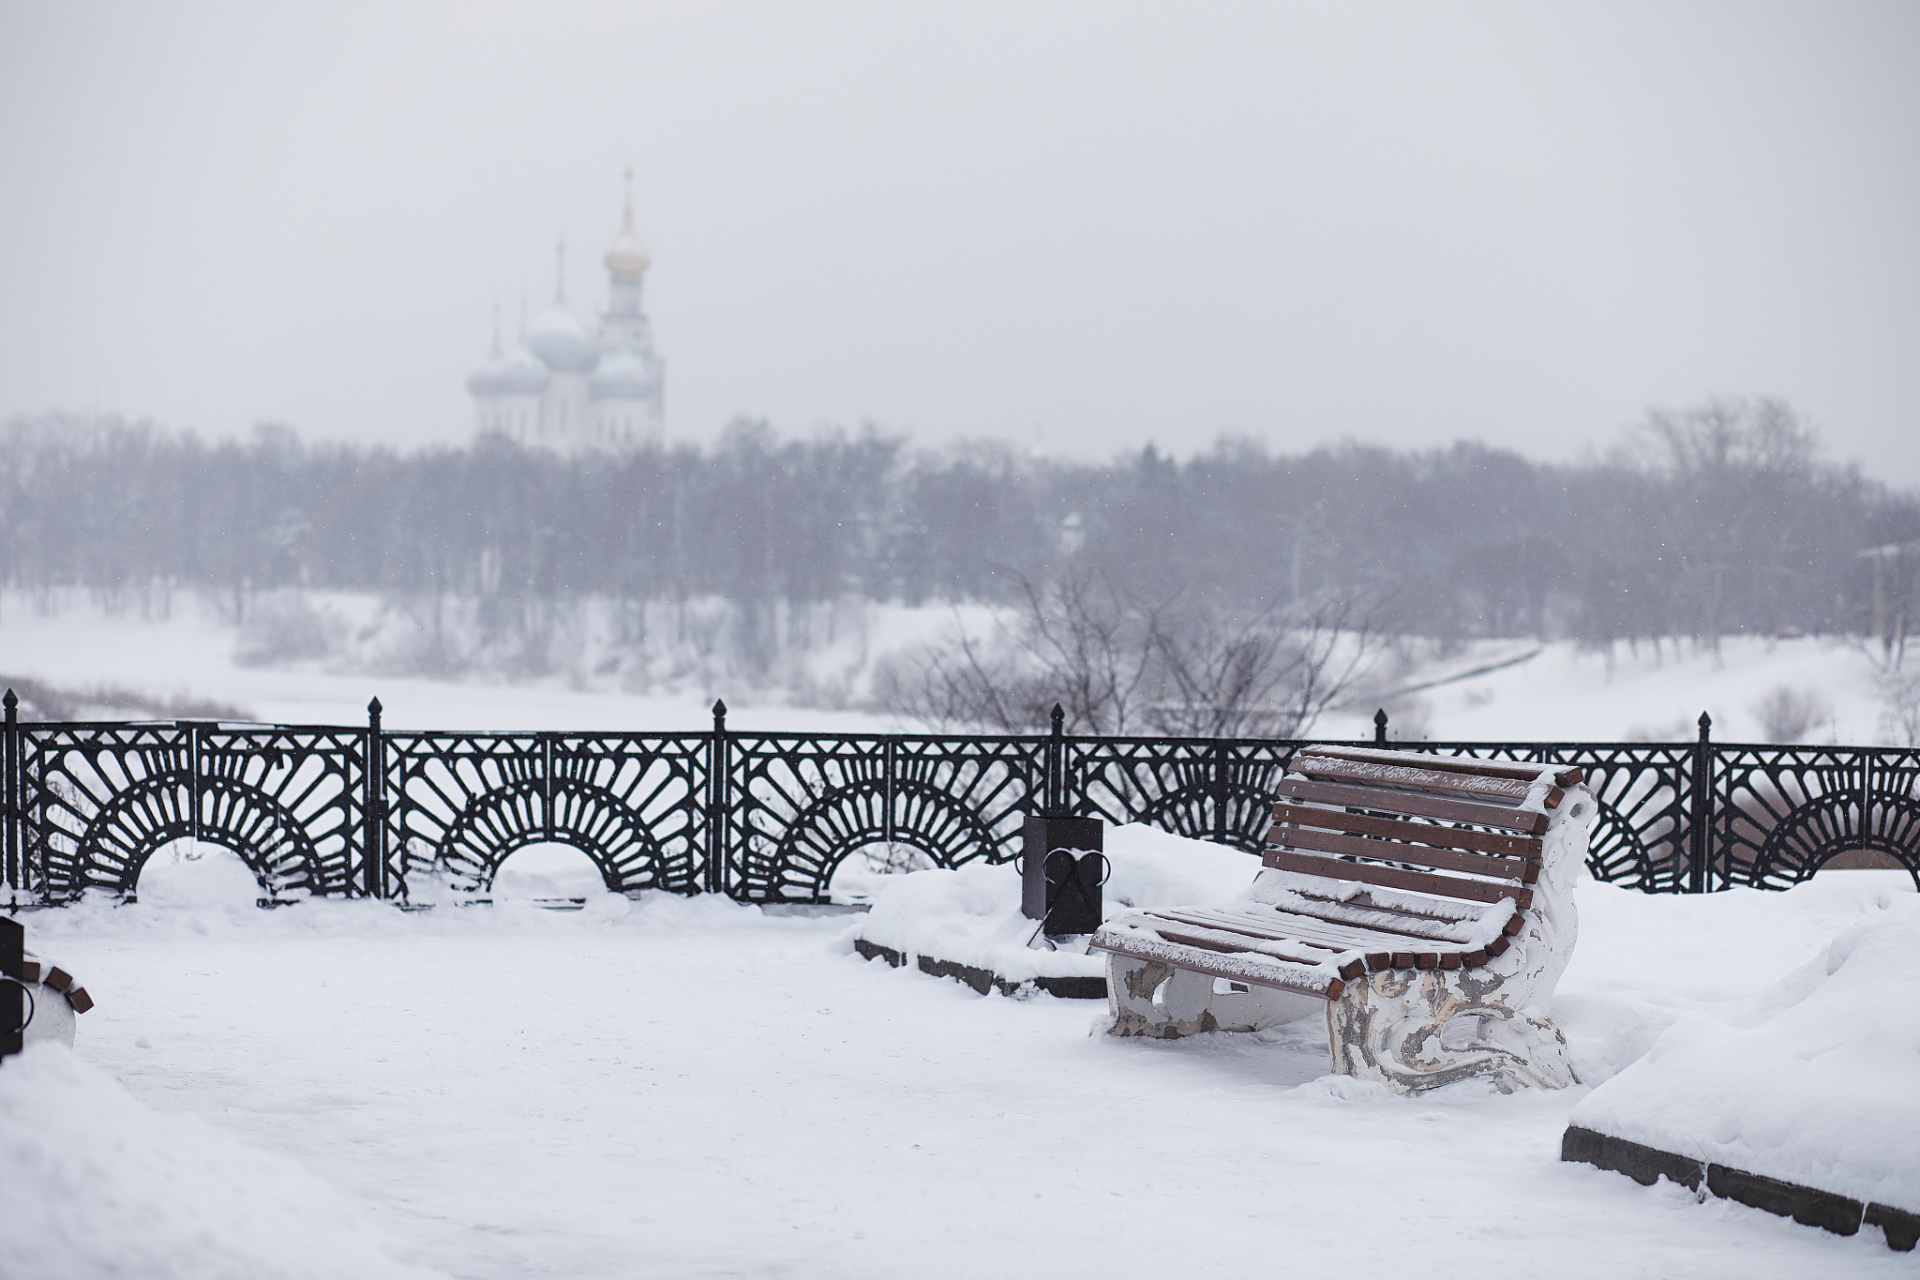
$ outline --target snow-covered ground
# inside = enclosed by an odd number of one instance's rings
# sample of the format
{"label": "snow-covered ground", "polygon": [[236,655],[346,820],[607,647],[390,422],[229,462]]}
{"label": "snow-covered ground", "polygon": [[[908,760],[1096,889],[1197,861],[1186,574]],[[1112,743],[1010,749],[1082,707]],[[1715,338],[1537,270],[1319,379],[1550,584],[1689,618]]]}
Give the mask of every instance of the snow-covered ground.
{"label": "snow-covered ground", "polygon": [[[404,658],[422,622],[366,596],[315,593],[299,608],[269,598],[260,607],[348,633],[331,656],[270,663],[242,661],[259,639],[256,623],[234,626],[218,600],[175,591],[163,611],[126,600],[111,612],[88,592],[73,590],[42,598],[0,592],[0,675],[34,678],[66,691],[116,687],[162,699],[187,695],[232,704],[261,719],[286,723],[362,724],[368,699],[379,695],[392,728],[697,730],[710,724],[712,699],[724,696],[738,729],[879,732],[907,727],[860,706],[876,661],[949,633],[963,615],[939,605],[918,609],[851,601],[811,620],[812,648],[785,651],[768,669],[750,678],[717,659],[674,651],[653,664],[663,674],[643,682],[603,667],[589,626],[558,674],[513,682],[496,667],[471,667],[460,680],[427,678]],[[1770,740],[1760,707],[1786,689],[1809,707],[1804,741],[1863,744],[1887,741],[1873,658],[1867,647],[1849,639],[1730,637],[1714,653],[1670,641],[1596,651],[1565,642],[1491,641],[1381,664],[1367,694],[1324,718],[1313,732],[1326,737],[1371,737],[1374,705],[1388,701],[1396,737],[1497,740],[1692,740],[1700,711],[1713,715],[1715,737],[1724,741]],[[963,616],[976,633],[988,622],[976,608]]]}
{"label": "snow-covered ground", "polygon": [[[97,1261],[63,1271],[52,1254],[0,1248],[0,1275],[374,1275],[369,1248],[401,1263],[463,1277],[1253,1275],[1279,1268],[1313,1275],[1785,1277],[1912,1274],[1913,1257],[1888,1251],[1875,1228],[1845,1239],[1757,1211],[1557,1160],[1572,1109],[1671,1028],[1750,1017],[1752,996],[1819,955],[1835,935],[1863,924],[1920,919],[1920,899],[1903,873],[1828,872],[1789,892],[1657,897],[1584,883],[1580,941],[1555,1003],[1585,1084],[1502,1097],[1465,1085],[1409,1100],[1325,1074],[1324,1023],[1166,1043],[1095,1036],[1096,1003],[992,996],[849,953],[847,918],[773,916],[716,898],[600,897],[575,914],[509,905],[403,913],[382,903],[309,902],[273,912],[233,905],[90,905],[28,917],[34,941],[82,975],[100,1006],[80,1020],[77,1053],[95,1073],[27,1062],[0,1066],[0,1237],[12,1241],[57,1217]],[[329,1231],[293,1231],[278,1253],[246,1224],[249,1211],[277,1215],[305,1196]],[[92,1199],[66,1183],[91,1161],[144,1160],[155,1179],[108,1178]],[[1907,1087],[1888,1090],[1880,1141],[1912,1142],[1920,1103]],[[163,1230],[191,1243],[202,1269],[163,1270],[140,1242]],[[224,1230],[256,1251],[224,1272],[211,1266]],[[185,1200],[198,1235],[158,1219]],[[129,1132],[116,1157],[96,1149],[115,1125]],[[128,1114],[115,1079],[154,1116]]]}
{"label": "snow-covered ground", "polygon": [[[1046,997],[1011,1000],[851,955],[845,918],[774,916],[717,899],[595,897],[581,913],[548,913],[515,898],[591,891],[565,851],[526,850],[502,872],[498,905],[407,914],[380,903],[313,902],[261,913],[251,880],[227,854],[155,860],[135,907],[95,904],[28,917],[35,941],[84,978],[101,1005],[79,1021],[78,1062],[20,1061],[0,1071],[0,1237],[64,1231],[92,1254],[0,1249],[0,1277],[370,1275],[417,1266],[455,1276],[951,1276],[1166,1272],[1237,1276],[1280,1266],[1318,1273],[1587,1276],[1911,1274],[1873,1231],[1844,1240],[1751,1210],[1557,1161],[1559,1137],[1574,1107],[1659,1042],[1702,1043],[1781,1004],[1763,993],[1856,925],[1915,920],[1919,904],[1904,873],[1829,872],[1790,892],[1656,898],[1585,884],[1580,944],[1554,1005],[1584,1085],[1502,1098],[1462,1088],[1407,1102],[1325,1075],[1323,1026],[1168,1043],[1090,1037],[1098,1006]],[[108,610],[76,592],[50,613],[11,593],[0,600],[0,673],[57,687],[224,701],[273,722],[357,724],[377,694],[393,727],[701,729],[723,695],[738,729],[884,730],[904,727],[857,707],[861,681],[882,654],[940,634],[953,614],[871,607],[838,620],[835,641],[788,660],[788,684],[735,680],[718,664],[642,685],[586,668],[519,684],[474,668],[458,682],[337,656],[259,665],[214,602],[176,595],[163,616]],[[1871,656],[1843,640],[1728,639],[1717,654],[1490,642],[1399,667],[1378,689],[1409,736],[1541,739],[1689,738],[1703,708],[1723,741],[1763,738],[1761,702],[1784,687],[1822,710],[1809,741],[1882,741]],[[1356,705],[1319,725],[1322,736],[1370,736],[1371,705]],[[1889,1115],[1883,1133],[1920,1135],[1912,1110]]]}

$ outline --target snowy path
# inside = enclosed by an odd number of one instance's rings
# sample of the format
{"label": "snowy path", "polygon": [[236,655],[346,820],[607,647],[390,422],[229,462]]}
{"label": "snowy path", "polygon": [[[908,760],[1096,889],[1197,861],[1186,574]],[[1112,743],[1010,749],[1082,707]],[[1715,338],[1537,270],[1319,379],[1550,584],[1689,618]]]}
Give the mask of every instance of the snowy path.
{"label": "snowy path", "polygon": [[[1325,1078],[1319,1025],[1267,1042],[1232,1036],[1158,1045],[1088,1036],[1094,1003],[1004,999],[834,952],[844,921],[769,917],[721,901],[654,898],[634,906],[609,898],[576,915],[497,907],[406,915],[379,904],[312,904],[280,912],[85,908],[35,917],[49,948],[72,958],[102,1002],[83,1022],[79,1050],[158,1110],[194,1112],[252,1143],[293,1156],[365,1206],[405,1258],[463,1277],[1249,1275],[1281,1269],[1313,1275],[1772,1276],[1912,1274],[1912,1261],[1870,1236],[1845,1240],[1749,1210],[1557,1161],[1565,1115],[1584,1092],[1395,1101]],[[1813,943],[1754,920],[1780,955],[1755,987],[1798,963]],[[1641,980],[1616,970],[1590,982],[1589,1017]],[[1595,902],[1588,953],[1604,960],[1607,909]]]}

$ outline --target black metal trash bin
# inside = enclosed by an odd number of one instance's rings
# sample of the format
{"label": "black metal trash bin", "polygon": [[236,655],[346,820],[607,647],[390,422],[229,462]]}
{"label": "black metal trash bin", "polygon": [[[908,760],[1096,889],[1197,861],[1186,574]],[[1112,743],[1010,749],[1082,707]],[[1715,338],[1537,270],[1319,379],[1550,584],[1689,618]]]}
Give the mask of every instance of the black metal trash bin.
{"label": "black metal trash bin", "polygon": [[1102,889],[1107,869],[1103,851],[1103,822],[1098,818],[1032,815],[1024,819],[1022,852],[1023,914],[1042,923],[1042,932],[1049,936],[1087,935],[1097,931],[1102,921]]}

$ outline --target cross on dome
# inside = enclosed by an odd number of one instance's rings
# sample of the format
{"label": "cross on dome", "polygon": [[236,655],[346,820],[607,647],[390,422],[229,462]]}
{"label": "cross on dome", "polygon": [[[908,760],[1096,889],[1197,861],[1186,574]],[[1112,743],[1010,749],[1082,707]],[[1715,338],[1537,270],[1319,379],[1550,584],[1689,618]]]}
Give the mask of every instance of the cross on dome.
{"label": "cross on dome", "polygon": [[618,281],[638,282],[650,264],[650,257],[640,240],[634,227],[632,193],[632,170],[630,166],[625,172],[626,192],[622,226],[613,243],[603,260],[611,278]]}

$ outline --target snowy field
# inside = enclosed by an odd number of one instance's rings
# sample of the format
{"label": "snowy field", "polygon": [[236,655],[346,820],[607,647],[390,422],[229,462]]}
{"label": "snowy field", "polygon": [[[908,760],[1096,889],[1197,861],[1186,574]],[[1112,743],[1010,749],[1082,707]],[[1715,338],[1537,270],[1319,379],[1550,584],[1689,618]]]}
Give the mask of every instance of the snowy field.
{"label": "snowy field", "polygon": [[[380,1275],[369,1256],[460,1277],[1250,1275],[1278,1267],[1316,1275],[1759,1276],[1912,1275],[1914,1257],[1888,1251],[1875,1228],[1845,1239],[1747,1208],[1557,1160],[1572,1108],[1673,1026],[1718,1020],[1859,924],[1920,914],[1910,880],[1898,872],[1830,872],[1791,892],[1659,898],[1584,884],[1580,943],[1555,1005],[1586,1085],[1503,1097],[1464,1085],[1409,1101],[1326,1073],[1324,1022],[1177,1042],[1119,1041],[1090,1033],[1102,1007],[1091,1002],[991,996],[849,953],[847,918],[776,917],[718,899],[600,897],[575,914],[514,905],[404,913],[384,904],[311,902],[267,913],[246,905],[91,905],[29,916],[34,939],[81,974],[101,1003],[81,1020],[77,1054],[104,1074],[64,1072],[33,1057],[0,1070],[0,1203],[11,1241],[40,1213],[64,1223],[96,1258],[125,1261],[180,1202],[200,1197],[200,1223],[173,1260],[62,1270],[47,1256],[0,1264],[3,1276]],[[65,1186],[116,1123],[173,1151],[186,1172],[90,1196]],[[274,1216],[338,1223],[219,1270],[213,1240]],[[1887,1141],[1920,1132],[1910,1089],[1905,1111],[1887,1116]],[[147,1112],[127,1114],[107,1077],[120,1081]],[[230,1191],[215,1165],[247,1175],[245,1194]],[[69,1135],[71,1149],[47,1150],[48,1132]]]}
{"label": "snowy field", "polygon": [[[127,603],[111,612],[88,592],[72,590],[41,599],[0,592],[0,676],[33,678],[71,692],[114,687],[157,699],[194,697],[228,703],[258,719],[282,723],[361,724],[370,698],[380,696],[390,728],[696,730],[709,727],[712,700],[724,696],[736,728],[771,731],[890,731],[915,728],[861,707],[876,662],[948,634],[961,621],[979,635],[992,631],[985,611],[851,602],[837,606],[830,644],[824,618],[815,619],[815,646],[783,653],[767,672],[749,676],[715,655],[668,654],[660,662],[682,673],[645,684],[602,671],[605,656],[584,636],[567,672],[519,682],[477,669],[460,681],[426,678],[398,658],[416,625],[367,596],[312,592],[311,609],[360,638],[333,657],[272,664],[242,662],[252,634],[226,621],[217,601],[185,592],[173,593],[163,614]],[[1391,707],[1396,736],[1475,740],[1693,740],[1700,711],[1713,715],[1717,740],[1769,741],[1760,707],[1783,688],[1799,695],[1812,710],[1800,739],[1812,743],[1872,744],[1889,741],[1871,652],[1857,641],[1833,637],[1729,637],[1716,654],[1672,641],[1596,651],[1565,642],[1487,641],[1441,653],[1424,648],[1383,658],[1366,690],[1313,729],[1326,738],[1371,738],[1373,709],[1383,700]],[[117,718],[108,706],[87,713]]]}

